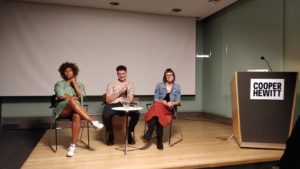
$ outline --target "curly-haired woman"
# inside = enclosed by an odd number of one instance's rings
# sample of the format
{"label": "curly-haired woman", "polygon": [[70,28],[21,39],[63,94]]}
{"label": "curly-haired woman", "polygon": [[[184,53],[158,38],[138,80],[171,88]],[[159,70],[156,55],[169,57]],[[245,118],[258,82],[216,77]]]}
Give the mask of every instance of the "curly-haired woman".
{"label": "curly-haired woman", "polygon": [[72,136],[71,143],[68,149],[67,156],[71,157],[75,155],[76,144],[79,134],[81,126],[81,120],[87,120],[93,127],[97,129],[102,129],[103,125],[97,121],[93,121],[85,109],[80,103],[81,99],[85,94],[85,89],[83,84],[77,81],[77,77],[79,70],[78,66],[76,64],[68,62],[64,62],[66,63],[61,64],[58,71],[59,71],[61,76],[63,80],[57,82],[54,88],[55,94],[58,101],[57,105],[55,109],[56,114],[56,118],[68,118],[72,119]]}

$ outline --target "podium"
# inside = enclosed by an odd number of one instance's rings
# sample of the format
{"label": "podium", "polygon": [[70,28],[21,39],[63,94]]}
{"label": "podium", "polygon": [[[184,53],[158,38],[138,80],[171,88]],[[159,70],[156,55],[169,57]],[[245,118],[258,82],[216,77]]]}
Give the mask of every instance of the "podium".
{"label": "podium", "polygon": [[240,147],[257,148],[283,149],[293,127],[293,121],[296,97],[296,90],[298,79],[298,72],[235,72],[231,81],[231,93],[232,115],[234,137]]}

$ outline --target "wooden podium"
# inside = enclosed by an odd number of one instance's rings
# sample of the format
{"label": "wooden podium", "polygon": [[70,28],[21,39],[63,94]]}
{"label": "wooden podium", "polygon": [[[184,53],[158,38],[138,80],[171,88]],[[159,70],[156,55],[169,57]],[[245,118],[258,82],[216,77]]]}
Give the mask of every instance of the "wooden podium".
{"label": "wooden podium", "polygon": [[290,135],[293,125],[293,121],[296,96],[296,90],[298,78],[298,72],[235,72],[231,82],[231,96],[232,110],[233,130],[235,138],[240,147],[259,148],[284,149],[286,141]]}

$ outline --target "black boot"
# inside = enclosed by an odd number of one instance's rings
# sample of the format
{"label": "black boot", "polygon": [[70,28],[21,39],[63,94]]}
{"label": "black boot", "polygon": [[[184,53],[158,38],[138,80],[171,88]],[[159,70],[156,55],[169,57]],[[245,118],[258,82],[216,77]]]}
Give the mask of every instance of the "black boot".
{"label": "black boot", "polygon": [[132,135],[133,132],[130,132],[129,130],[128,135],[128,144],[135,144],[135,140]]}
{"label": "black boot", "polygon": [[148,124],[148,128],[146,132],[142,138],[143,139],[145,140],[143,141],[150,141],[152,137],[153,132],[155,128],[157,119],[158,118],[154,117],[148,122],[147,126]]}
{"label": "black boot", "polygon": [[162,141],[162,138],[157,137],[157,149],[162,150],[164,149]]}
{"label": "black boot", "polygon": [[156,125],[156,129],[157,139],[157,149],[161,150],[165,149],[163,147],[163,129],[162,125],[158,122]]}
{"label": "black boot", "polygon": [[114,144],[114,137],[112,132],[107,132],[107,136],[106,143],[109,147],[110,146]]}

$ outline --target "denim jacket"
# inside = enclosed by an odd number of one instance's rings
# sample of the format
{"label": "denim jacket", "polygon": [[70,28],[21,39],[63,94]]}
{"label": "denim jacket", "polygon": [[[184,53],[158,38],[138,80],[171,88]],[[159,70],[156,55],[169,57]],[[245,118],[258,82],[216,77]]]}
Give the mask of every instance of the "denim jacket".
{"label": "denim jacket", "polygon": [[[156,84],[155,93],[154,100],[163,100],[166,95],[166,84],[163,82]],[[172,88],[170,92],[170,101],[172,102],[176,101],[180,101],[181,99],[181,89],[180,85],[179,85],[175,83],[173,83]]]}

